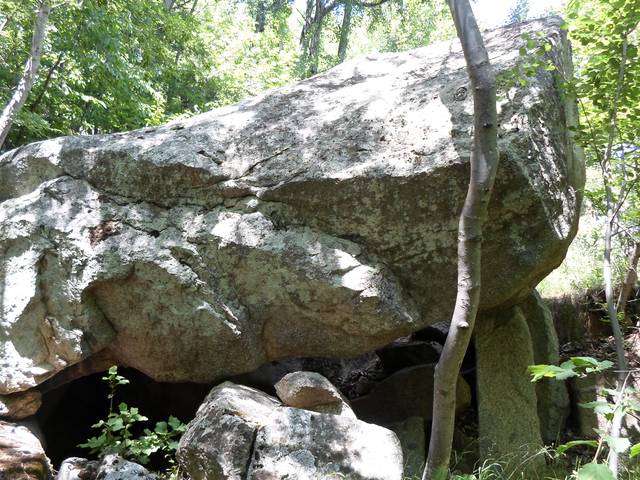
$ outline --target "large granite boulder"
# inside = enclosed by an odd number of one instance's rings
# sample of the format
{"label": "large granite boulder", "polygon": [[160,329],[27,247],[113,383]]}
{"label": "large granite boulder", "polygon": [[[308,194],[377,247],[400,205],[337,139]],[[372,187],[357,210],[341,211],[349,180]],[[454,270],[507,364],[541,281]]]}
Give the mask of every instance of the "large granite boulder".
{"label": "large granite boulder", "polygon": [[[299,356],[350,356],[378,348],[394,339],[450,317],[455,298],[457,220],[467,187],[473,104],[463,57],[457,41],[403,53],[383,54],[347,62],[323,74],[233,105],[163,126],[110,135],[59,138],[21,147],[0,157],[0,394],[24,391],[98,351],[106,351],[117,364],[132,366],[159,381],[209,381],[255,369],[269,360]],[[484,241],[482,310],[515,303],[528,295],[532,287],[561,261],[576,230],[584,175],[568,127],[576,122],[575,105],[560,93],[555,74],[542,70],[525,86],[503,86],[499,108],[501,158]],[[499,75],[517,64],[522,31],[540,31],[552,46],[548,55],[562,74],[571,75],[569,47],[558,18],[484,32],[489,54]]]}
{"label": "large granite boulder", "polygon": [[289,479],[312,480],[323,478],[348,478],[354,480],[401,480],[403,459],[399,441],[393,431],[357,420],[351,415],[337,415],[284,406],[274,398],[258,390],[225,381],[210,392],[179,442],[177,457],[181,471],[194,480],[266,480]]}

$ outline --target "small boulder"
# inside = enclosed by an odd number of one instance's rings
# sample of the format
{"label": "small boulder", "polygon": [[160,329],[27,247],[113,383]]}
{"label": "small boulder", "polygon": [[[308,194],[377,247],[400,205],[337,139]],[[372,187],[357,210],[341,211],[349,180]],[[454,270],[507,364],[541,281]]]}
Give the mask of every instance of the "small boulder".
{"label": "small boulder", "polygon": [[42,403],[42,394],[37,390],[32,389],[23,392],[6,395],[0,395],[0,418],[11,420],[20,420],[33,415],[38,411]]}
{"label": "small boulder", "polygon": [[[381,425],[386,425],[403,421],[410,417],[416,416],[421,417],[428,421],[432,420],[433,402],[433,383],[435,364],[429,364],[407,368],[397,372],[380,382],[368,395],[355,399],[351,403],[354,411],[359,419]],[[466,409],[471,403],[471,394],[470,387],[463,378],[459,376],[456,391],[456,411],[460,412]]]}
{"label": "small boulder", "polygon": [[25,427],[6,422],[0,420],[0,479],[15,480],[47,480],[51,478],[52,468],[39,440],[30,430]]}
{"label": "small boulder", "polygon": [[294,372],[284,376],[280,381],[275,384],[275,388],[278,396],[283,403],[288,406],[323,413],[348,416],[353,418],[357,418],[349,405],[347,400],[335,386],[326,378],[319,373],[311,372]]}
{"label": "small boulder", "polygon": [[107,455],[102,460],[98,466],[97,472],[95,480],[157,480],[157,476],[151,473],[141,465],[128,461],[117,455]]}
{"label": "small boulder", "polygon": [[89,461],[88,459],[76,457],[72,457],[64,460],[61,464],[57,474],[54,480],[91,480],[95,479],[99,463],[96,461]]}

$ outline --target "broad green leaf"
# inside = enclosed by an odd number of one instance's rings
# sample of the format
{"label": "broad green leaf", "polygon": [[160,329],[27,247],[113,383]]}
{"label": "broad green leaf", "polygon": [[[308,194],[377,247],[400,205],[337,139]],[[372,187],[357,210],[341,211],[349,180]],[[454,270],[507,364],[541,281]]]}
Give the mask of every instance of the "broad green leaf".
{"label": "broad green leaf", "polygon": [[631,459],[632,458],[636,456],[640,455],[640,443],[639,443],[632,446],[631,446],[629,455]]}
{"label": "broad green leaf", "polygon": [[604,439],[611,449],[617,453],[623,453],[630,448],[631,444],[628,438],[624,437],[614,437],[607,435],[603,437]]}
{"label": "broad green leaf", "polygon": [[596,448],[598,444],[598,442],[594,440],[576,440],[572,441],[559,445],[556,449],[556,454],[560,455],[564,454],[568,450],[577,446],[584,446],[582,445],[590,446]]}
{"label": "broad green leaf", "polygon": [[610,469],[606,465],[593,463],[589,463],[580,468],[577,473],[577,480],[616,480]]}

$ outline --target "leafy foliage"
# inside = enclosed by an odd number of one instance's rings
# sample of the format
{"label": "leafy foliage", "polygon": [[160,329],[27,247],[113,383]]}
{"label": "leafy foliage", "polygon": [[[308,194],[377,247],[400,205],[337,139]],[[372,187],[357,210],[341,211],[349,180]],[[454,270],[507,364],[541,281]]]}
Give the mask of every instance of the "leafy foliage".
{"label": "leafy foliage", "polygon": [[143,465],[149,463],[151,454],[162,452],[169,466],[174,464],[173,456],[177,448],[179,438],[184,433],[186,426],[174,416],[170,416],[168,421],[157,422],[153,430],[145,428],[143,436],[135,437],[132,431],[134,424],[148,421],[147,417],[143,416],[136,407],[130,407],[124,402],[119,404],[117,410],[113,407],[117,387],[128,384],[128,380],[118,374],[116,366],[111,366],[103,380],[109,384],[109,411],[106,419],[98,422],[91,427],[100,430],[99,436],[89,438],[85,443],[79,445],[79,447],[90,449],[90,453],[102,456],[109,454],[117,454],[125,458],[129,458]]}

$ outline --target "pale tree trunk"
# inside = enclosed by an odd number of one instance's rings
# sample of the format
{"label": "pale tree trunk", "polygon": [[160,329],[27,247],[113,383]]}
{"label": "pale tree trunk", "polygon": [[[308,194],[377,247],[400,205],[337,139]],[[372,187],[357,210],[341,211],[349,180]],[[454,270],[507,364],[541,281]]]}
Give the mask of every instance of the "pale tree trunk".
{"label": "pale tree trunk", "polygon": [[[618,212],[621,206],[614,202],[611,180],[611,163],[613,146],[617,129],[618,107],[624,81],[627,56],[628,39],[626,33],[622,39],[622,49],[615,94],[610,112],[609,123],[608,141],[601,165],[605,190],[607,213],[604,236],[603,272],[608,316],[610,321],[615,342],[618,372],[617,379],[617,387],[619,391],[619,395],[623,395],[622,389],[625,383],[628,366],[624,349],[624,338],[617,315],[617,311],[614,296],[611,260],[613,229],[617,222]],[[609,435],[613,437],[620,437],[623,414],[619,408],[614,415]],[[609,467],[616,478],[619,470],[619,456],[614,449],[610,449],[608,460]],[[622,202],[624,197],[619,200]]]}
{"label": "pale tree trunk", "polygon": [[637,271],[637,267],[640,256],[640,242],[634,242],[632,251],[629,257],[629,261],[624,281],[620,289],[616,307],[617,312],[625,312],[624,317],[626,320],[626,307],[629,296],[638,279]]}
{"label": "pale tree trunk", "polygon": [[344,9],[342,23],[338,48],[338,60],[340,64],[345,60],[348,47],[349,38],[351,27],[351,19],[353,4],[352,0],[345,0],[344,4]]}
{"label": "pale tree trunk", "polygon": [[455,412],[456,384],[463,358],[470,342],[480,300],[482,231],[494,182],[498,161],[496,95],[495,78],[482,37],[468,0],[449,0],[449,5],[466,61],[474,102],[474,130],[471,157],[471,172],[467,194],[459,222],[458,235],[458,280],[456,301],[449,332],[435,371],[434,386],[433,418],[427,464],[423,475],[423,480],[447,479],[453,439]]}
{"label": "pale tree trunk", "polygon": [[36,17],[31,47],[30,56],[25,65],[22,76],[11,97],[0,116],[0,149],[4,143],[17,113],[18,113],[25,103],[36,78],[36,74],[39,66],[44,42],[46,34],[46,28],[50,11],[50,6],[48,0],[41,0]]}

